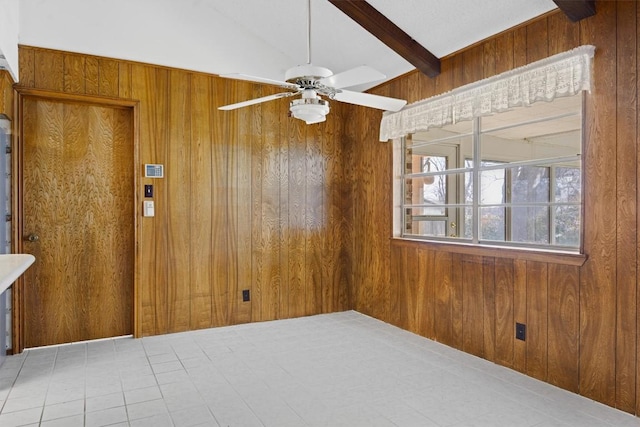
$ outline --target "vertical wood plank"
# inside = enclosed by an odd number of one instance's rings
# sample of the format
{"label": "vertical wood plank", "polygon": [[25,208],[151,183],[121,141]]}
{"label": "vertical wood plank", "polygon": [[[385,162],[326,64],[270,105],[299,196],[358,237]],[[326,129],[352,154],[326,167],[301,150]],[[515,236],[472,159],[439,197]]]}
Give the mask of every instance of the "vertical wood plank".
{"label": "vertical wood plank", "polygon": [[321,312],[322,302],[322,262],[323,240],[321,233],[324,216],[324,194],[319,189],[323,188],[324,180],[323,174],[324,164],[322,149],[322,135],[317,125],[306,126],[306,171],[307,179],[305,216],[306,220],[306,255],[305,259],[306,287],[306,314],[317,314]]}
{"label": "vertical wood plank", "polygon": [[22,86],[31,88],[35,87],[35,53],[34,49],[29,47],[23,46],[19,46],[19,54],[18,58],[19,64],[19,81]]}
{"label": "vertical wood plank", "polygon": [[131,99],[131,71],[132,67],[131,64],[124,62],[119,62],[118,82],[118,94],[120,98]]}
{"label": "vertical wood plank", "polygon": [[190,266],[192,233],[190,219],[191,205],[190,201],[191,191],[191,124],[190,120],[191,112],[191,76],[185,72],[171,70],[169,78],[169,92],[170,96],[169,113],[169,139],[166,165],[167,171],[166,179],[167,227],[168,254],[166,262],[167,270],[168,313],[167,326],[168,332],[189,331],[191,322],[191,271]]}
{"label": "vertical wood plank", "polygon": [[531,63],[548,57],[548,23],[547,19],[540,19],[526,26],[526,51],[527,63]]}
{"label": "vertical wood plank", "polygon": [[35,57],[34,66],[34,81],[35,87],[43,89],[62,92],[64,88],[64,58],[62,54],[58,52],[48,51],[39,51]]}
{"label": "vertical wood plank", "polygon": [[616,106],[617,116],[616,131],[617,135],[616,154],[617,207],[616,218],[617,253],[616,262],[616,380],[616,408],[629,412],[634,413],[636,400],[637,330],[636,320],[637,314],[637,303],[636,299],[638,278],[637,273],[638,220],[637,161],[638,153],[636,140],[638,111],[637,86],[638,73],[636,41],[638,37],[636,15],[637,2],[617,2],[617,29]]}
{"label": "vertical wood plank", "polygon": [[573,392],[578,392],[578,369],[579,295],[579,267],[549,264],[548,269],[549,284],[548,291],[548,381],[552,384]]}
{"label": "vertical wood plank", "polygon": [[452,254],[447,252],[437,251],[435,255],[434,279],[435,285],[435,332],[436,340],[450,346],[454,346],[453,317],[453,289]]}
{"label": "vertical wood plank", "polygon": [[[251,185],[252,167],[251,158],[252,143],[255,139],[252,125],[252,111],[248,109],[239,109],[237,113],[236,167],[231,168],[237,173],[237,187],[235,204],[237,204],[237,224],[236,228],[237,238],[236,264],[237,268],[237,292],[244,290],[252,291],[252,236],[251,232],[252,206],[252,189]],[[251,321],[252,299],[248,301],[242,301],[242,294],[236,296],[237,305],[232,312],[232,322],[237,323],[246,323]],[[245,83],[237,83],[234,99],[249,99],[252,94],[252,85]]]}
{"label": "vertical wood plank", "polygon": [[[580,392],[585,396],[611,406],[615,405],[616,387],[615,364],[611,362],[616,359],[616,335],[611,332],[616,330],[616,233],[617,229],[616,210],[612,207],[617,206],[616,167],[616,144],[607,143],[617,139],[616,130],[617,115],[615,97],[610,95],[616,91],[616,49],[601,49],[596,53],[593,74],[599,76],[597,83],[587,98],[584,121],[586,143],[583,153],[585,183],[584,204],[584,251],[590,255],[580,274]],[[616,46],[616,2],[599,2],[598,13],[590,19],[581,21],[581,43],[599,46]]]}
{"label": "vertical wood plank", "polygon": [[302,122],[295,120],[288,120],[287,124],[289,128],[288,174],[289,178],[288,194],[289,206],[289,226],[288,237],[289,249],[288,268],[289,284],[288,303],[290,316],[303,316],[306,312],[306,292],[305,279],[306,253],[306,235],[305,231],[306,223],[306,196],[307,192],[306,177],[306,146],[305,129]]}
{"label": "vertical wood plank", "polygon": [[483,287],[483,266],[482,257],[478,256],[464,256],[462,266],[463,267],[462,278],[463,336],[463,350],[480,357],[484,357],[484,325],[483,306],[484,302]]}
{"label": "vertical wood plank", "polygon": [[451,290],[452,312],[451,320],[452,324],[452,344],[455,348],[462,349],[463,347],[463,322],[464,308],[463,304],[464,292],[464,279],[463,274],[464,268],[463,257],[459,254],[451,254]]}
{"label": "vertical wood plank", "polygon": [[484,358],[490,361],[494,361],[496,352],[496,316],[495,281],[495,259],[491,257],[483,257],[482,263],[483,277],[483,300],[484,304],[483,311],[483,336],[484,340],[483,349]]}
{"label": "vertical wood plank", "polygon": [[64,65],[63,63],[64,69],[64,92],[83,94],[85,93],[85,78],[84,74],[85,68],[85,59],[83,56],[74,54],[65,54],[63,57]]}
{"label": "vertical wood plank", "polygon": [[212,326],[223,326],[229,324],[230,308],[229,279],[229,256],[230,252],[229,241],[229,211],[228,152],[229,116],[227,112],[218,110],[217,107],[221,105],[220,100],[229,98],[226,96],[227,82],[222,79],[211,77],[209,79],[210,92],[208,108],[208,114],[210,118],[211,140],[211,157],[210,161],[211,179],[211,223],[212,229],[211,252],[211,288]]}
{"label": "vertical wood plank", "polygon": [[[527,324],[527,262],[522,260],[514,260],[513,265],[514,282],[513,287],[513,311],[514,323],[511,330],[512,336],[515,336],[515,323]],[[527,354],[526,342],[515,339],[514,344],[513,368],[520,372],[526,372]]]}
{"label": "vertical wood plank", "polygon": [[[252,294],[251,317],[254,322],[264,320],[262,312],[262,294],[268,290],[268,285],[265,281],[263,274],[264,245],[263,238],[263,188],[262,184],[264,173],[264,168],[262,159],[264,150],[262,141],[263,123],[262,104],[251,107],[251,120],[250,124],[251,146],[251,208],[252,216],[251,220],[252,278]],[[260,86],[254,84],[251,98],[257,98],[265,95]]]}
{"label": "vertical wood plank", "polygon": [[[143,335],[152,335],[160,333],[156,328],[157,311],[155,288],[155,233],[154,218],[141,218],[139,222],[140,234],[143,238],[139,238],[138,259],[139,290],[138,294],[140,298],[138,319],[140,323],[139,329]],[[140,145],[139,154],[141,162],[152,163],[155,156],[153,151],[154,145],[150,143],[155,137],[155,129],[153,125],[155,119],[153,105],[148,108],[141,108],[139,113],[140,131]],[[151,98],[153,93],[152,86],[155,81],[155,71],[150,67],[135,65],[132,71],[132,95],[139,100],[143,105],[152,104]],[[152,180],[141,180],[143,184],[153,184]]]}
{"label": "vertical wood plank", "polygon": [[117,97],[119,92],[119,66],[117,60],[105,59],[103,58],[98,61],[99,71],[99,94],[103,96]]}
{"label": "vertical wood plank", "polygon": [[190,179],[191,183],[191,207],[190,218],[192,238],[190,244],[191,297],[190,320],[191,329],[205,328],[212,326],[212,269],[209,267],[212,261],[212,243],[213,239],[212,208],[213,204],[212,191],[212,134],[210,114],[211,79],[206,76],[194,73],[191,77],[191,91],[190,95],[191,107],[191,149]]}
{"label": "vertical wood plank", "polygon": [[281,279],[279,271],[281,248],[280,209],[279,205],[280,199],[280,150],[278,136],[278,128],[279,124],[276,118],[279,110],[277,102],[270,102],[262,105],[261,111],[262,115],[262,181],[262,230],[260,242],[262,247],[262,268],[261,272],[262,282],[261,296],[262,312],[261,320],[273,320],[278,318],[279,310]]}
{"label": "vertical wood plank", "polygon": [[495,320],[496,324],[495,329],[496,336],[495,345],[495,361],[503,366],[512,367],[514,363],[514,329],[515,325],[514,318],[514,271],[513,260],[500,258],[496,258],[495,263]]}
{"label": "vertical wood plank", "polygon": [[548,50],[549,55],[553,55],[564,52],[576,47],[580,45],[580,25],[574,24],[562,13],[556,13],[548,17]]}
{"label": "vertical wood plank", "polygon": [[99,85],[100,87],[99,72],[99,59],[91,56],[87,56],[85,60],[85,88],[86,94],[93,95],[98,95],[100,92]]}
{"label": "vertical wood plank", "polygon": [[527,314],[526,355],[526,374],[545,382],[547,375],[547,361],[548,357],[547,348],[548,312],[548,269],[546,263],[527,261]]}
{"label": "vertical wood plank", "polygon": [[419,282],[423,291],[419,298],[420,304],[418,315],[418,322],[419,327],[417,332],[427,338],[434,339],[436,335],[435,329],[436,315],[436,285],[434,272],[435,270],[435,251],[419,250],[420,258],[424,261],[419,264]]}

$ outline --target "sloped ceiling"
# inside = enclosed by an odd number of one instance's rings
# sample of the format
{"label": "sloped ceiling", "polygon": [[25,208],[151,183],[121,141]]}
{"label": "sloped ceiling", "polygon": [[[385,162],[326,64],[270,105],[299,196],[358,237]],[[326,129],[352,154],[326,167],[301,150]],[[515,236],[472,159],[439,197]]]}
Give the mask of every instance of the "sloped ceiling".
{"label": "sloped ceiling", "polygon": [[[242,73],[282,80],[286,69],[307,62],[307,0],[20,0],[19,42],[22,44],[131,60],[217,74]],[[552,0],[368,0],[371,4],[427,49],[440,58],[556,8]],[[374,67],[391,78],[410,71],[414,67],[325,0],[311,0],[311,63],[332,69],[336,73],[364,64]]]}

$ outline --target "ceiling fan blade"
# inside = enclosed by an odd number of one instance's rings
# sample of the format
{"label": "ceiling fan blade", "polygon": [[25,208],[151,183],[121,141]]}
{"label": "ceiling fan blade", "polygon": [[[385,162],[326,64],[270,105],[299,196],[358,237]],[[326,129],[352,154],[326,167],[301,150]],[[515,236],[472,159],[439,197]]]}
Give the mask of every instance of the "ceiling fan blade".
{"label": "ceiling fan blade", "polygon": [[231,110],[240,108],[269,101],[277,99],[289,97],[297,95],[301,92],[299,91],[295,92],[287,92],[279,93],[249,100],[227,105],[218,107],[219,110]]}
{"label": "ceiling fan blade", "polygon": [[253,82],[257,83],[261,83],[273,85],[293,90],[299,90],[298,85],[289,82],[281,81],[260,77],[238,73],[232,73],[230,74],[224,74],[220,75],[220,77]]}
{"label": "ceiling fan blade", "polygon": [[343,102],[390,111],[399,111],[408,102],[405,100],[366,93],[364,93],[343,90],[334,95],[333,99]]}
{"label": "ceiling fan blade", "polygon": [[349,87],[381,80],[385,79],[387,76],[371,67],[363,65],[322,79],[318,82],[328,87],[339,88]]}

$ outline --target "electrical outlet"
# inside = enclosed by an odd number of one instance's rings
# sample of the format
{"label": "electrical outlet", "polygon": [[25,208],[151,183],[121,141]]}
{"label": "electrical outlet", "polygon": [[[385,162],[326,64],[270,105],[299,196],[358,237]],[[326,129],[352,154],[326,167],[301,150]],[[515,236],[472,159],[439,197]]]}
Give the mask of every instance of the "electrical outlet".
{"label": "electrical outlet", "polygon": [[524,341],[526,340],[526,324],[516,323],[516,339],[518,339]]}
{"label": "electrical outlet", "polygon": [[250,301],[250,290],[246,289],[242,291],[242,296],[243,302],[247,302]]}

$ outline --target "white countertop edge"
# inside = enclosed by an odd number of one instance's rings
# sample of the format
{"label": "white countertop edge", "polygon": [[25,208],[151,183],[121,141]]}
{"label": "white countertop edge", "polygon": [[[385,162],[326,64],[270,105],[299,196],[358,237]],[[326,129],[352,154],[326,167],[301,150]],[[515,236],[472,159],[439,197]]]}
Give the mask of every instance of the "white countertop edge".
{"label": "white countertop edge", "polygon": [[30,254],[0,254],[0,295],[8,288],[34,263],[35,257]]}

